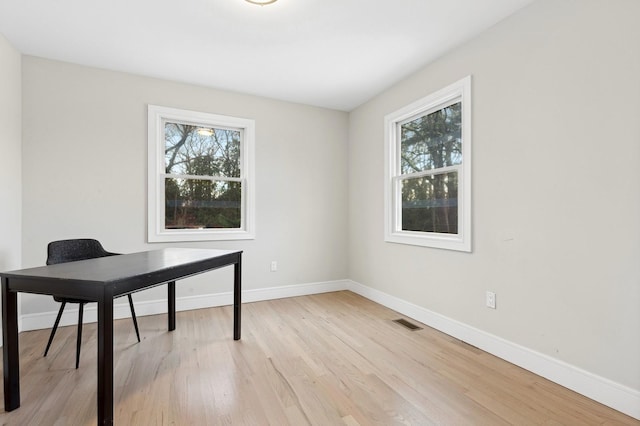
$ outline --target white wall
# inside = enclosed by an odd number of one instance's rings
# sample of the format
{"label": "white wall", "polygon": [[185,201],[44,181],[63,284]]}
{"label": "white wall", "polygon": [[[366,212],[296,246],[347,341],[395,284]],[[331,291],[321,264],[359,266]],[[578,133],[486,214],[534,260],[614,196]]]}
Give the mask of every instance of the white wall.
{"label": "white wall", "polygon": [[[640,2],[633,0],[540,0],[351,112],[349,142],[349,276],[356,282],[551,357],[636,390],[640,390],[640,52]],[[473,77],[473,254],[383,243],[383,116],[469,74]],[[486,308],[484,304],[485,290],[497,292],[497,311]]]}
{"label": "white wall", "polygon": [[[4,36],[0,33],[0,159],[1,163],[0,172],[0,199],[2,203],[0,209],[0,271],[21,268],[21,214],[22,210],[21,191],[22,176],[21,155],[21,54],[15,50]],[[0,335],[0,346],[3,339]],[[0,317],[0,327],[2,322]]]}
{"label": "white wall", "polygon": [[21,172],[21,56],[0,33],[0,156],[2,165],[0,169],[0,199],[2,203],[0,210],[0,270],[16,269],[20,267],[21,251],[21,183],[22,179]]}
{"label": "white wall", "polygon": [[0,169],[0,199],[2,203],[0,210],[0,270],[16,269],[20,267],[21,259],[21,213],[22,209],[21,194],[22,170],[21,161],[21,54],[13,48],[7,39],[0,33],[0,157],[2,165]]}
{"label": "white wall", "polygon": [[[23,257],[25,266],[42,265],[46,259],[46,245],[51,240],[80,237],[96,237],[110,251],[131,252],[167,246],[189,246],[244,250],[243,288],[247,290],[344,279],[347,275],[346,242],[347,205],[346,162],[348,115],[345,113],[126,74],[101,70],[26,56],[23,60],[24,181],[23,186],[24,208]],[[256,239],[248,241],[193,243],[146,244],[147,104],[151,104],[256,119]],[[232,267],[178,283],[177,297],[230,292]],[[35,295],[23,295],[23,314],[56,311],[51,298]],[[165,298],[165,289],[154,289],[134,295],[136,302]],[[269,272],[270,260],[278,260],[278,272]]]}

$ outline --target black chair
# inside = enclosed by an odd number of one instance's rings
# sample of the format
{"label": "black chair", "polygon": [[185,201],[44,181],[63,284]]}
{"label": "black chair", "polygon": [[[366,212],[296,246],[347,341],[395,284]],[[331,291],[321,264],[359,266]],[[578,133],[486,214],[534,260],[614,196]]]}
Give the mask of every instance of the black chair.
{"label": "black chair", "polygon": [[[48,244],[48,256],[46,264],[50,265],[76,261],[109,256],[117,255],[117,253],[107,252],[102,246],[99,241],[92,239],[72,239],[66,240],[55,241]],[[76,361],[76,370],[79,365],[82,331],[83,313],[84,305],[89,302],[83,300],[54,296],[54,300],[62,303],[60,308],[45,350],[44,355],[46,357],[60,321],[64,309],[67,303],[77,303],[79,307],[77,338]],[[140,342],[140,338],[137,320],[131,295],[129,293],[128,298],[138,342]]]}

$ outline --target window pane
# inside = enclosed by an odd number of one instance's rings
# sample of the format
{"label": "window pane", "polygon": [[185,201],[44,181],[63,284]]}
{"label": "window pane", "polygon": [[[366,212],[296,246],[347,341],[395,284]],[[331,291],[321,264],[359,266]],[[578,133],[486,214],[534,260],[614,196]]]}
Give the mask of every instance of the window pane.
{"label": "window pane", "polygon": [[173,122],[165,122],[164,130],[165,140],[165,172],[172,174],[233,177],[240,177],[240,145],[241,131],[234,129],[222,129],[207,127],[203,127]]}
{"label": "window pane", "polygon": [[191,229],[214,228],[241,228],[241,183],[235,182],[216,181],[195,179],[183,179],[165,178],[165,229]]}
{"label": "window pane", "polygon": [[427,176],[418,178],[406,179],[402,181],[402,230],[454,234],[458,234],[458,172],[452,172]]}
{"label": "window pane", "polygon": [[461,135],[462,122],[461,115],[461,103],[459,102],[429,114],[417,118],[401,125],[401,174],[406,174],[461,164],[462,159],[461,146],[462,142]]}

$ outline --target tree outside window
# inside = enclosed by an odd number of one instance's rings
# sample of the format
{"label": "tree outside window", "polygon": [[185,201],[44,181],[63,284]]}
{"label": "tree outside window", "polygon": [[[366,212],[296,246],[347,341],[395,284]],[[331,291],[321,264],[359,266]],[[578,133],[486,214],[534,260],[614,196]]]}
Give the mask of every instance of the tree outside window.
{"label": "tree outside window", "polygon": [[400,125],[401,174],[409,176],[402,181],[402,230],[454,234],[458,234],[458,171],[442,172],[462,163],[461,102],[449,106],[411,120]]}
{"label": "tree outside window", "polygon": [[241,228],[241,212],[242,186],[240,181],[235,180],[240,178],[240,148],[241,130],[198,127],[193,125],[167,121],[164,126],[165,142],[165,229]]}

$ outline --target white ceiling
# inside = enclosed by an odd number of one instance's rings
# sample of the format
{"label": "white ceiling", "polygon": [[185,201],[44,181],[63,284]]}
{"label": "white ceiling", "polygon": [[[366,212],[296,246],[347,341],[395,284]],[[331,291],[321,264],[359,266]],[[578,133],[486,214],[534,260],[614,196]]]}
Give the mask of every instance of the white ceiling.
{"label": "white ceiling", "polygon": [[107,69],[121,71],[341,110],[349,111],[446,52],[476,35],[526,5],[533,0],[280,0],[271,5],[259,6],[238,0],[0,0],[0,31],[16,49],[25,54]]}

